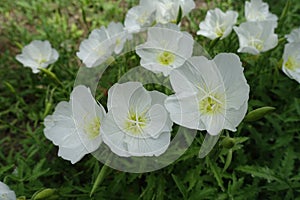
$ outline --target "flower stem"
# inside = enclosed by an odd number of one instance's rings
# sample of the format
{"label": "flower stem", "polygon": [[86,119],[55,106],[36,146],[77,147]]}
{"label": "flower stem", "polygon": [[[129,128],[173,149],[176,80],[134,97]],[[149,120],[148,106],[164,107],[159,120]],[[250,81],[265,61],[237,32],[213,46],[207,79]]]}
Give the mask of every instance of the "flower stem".
{"label": "flower stem", "polygon": [[43,68],[38,68],[38,69],[49,76],[53,79],[59,84],[62,86],[63,86],[62,82],[60,81],[54,73],[47,69]]}

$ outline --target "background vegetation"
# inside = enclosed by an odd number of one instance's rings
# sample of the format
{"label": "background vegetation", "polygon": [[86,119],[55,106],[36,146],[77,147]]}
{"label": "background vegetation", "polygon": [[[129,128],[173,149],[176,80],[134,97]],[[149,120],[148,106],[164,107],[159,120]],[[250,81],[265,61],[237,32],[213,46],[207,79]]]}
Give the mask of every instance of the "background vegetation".
{"label": "background vegetation", "polygon": [[[280,70],[283,47],[286,42],[283,37],[293,29],[300,27],[300,1],[292,0],[286,16],[280,18],[279,25],[276,31],[281,39],[277,48],[257,56],[240,54],[245,70],[245,74],[251,89],[249,111],[262,106],[274,106],[277,110],[258,121],[250,123],[243,122],[236,133],[225,132],[225,136],[233,138],[234,146],[225,146],[221,139],[214,150],[204,159],[199,159],[197,155],[205,133],[198,133],[197,138],[187,152],[172,165],[155,172],[139,174],[131,174],[109,169],[106,173],[103,181],[91,198],[89,195],[102,164],[90,155],[74,165],[56,156],[59,149],[43,136],[43,120],[46,115],[52,113],[55,106],[59,101],[68,100],[81,62],[75,55],[81,41],[86,38],[91,30],[107,24],[111,21],[123,21],[127,10],[139,2],[131,0],[78,0],[74,1],[60,0],[1,0],[0,5],[0,180],[9,185],[21,199],[29,199],[37,192],[45,188],[54,188],[57,199],[227,199],[300,199],[300,158],[300,87],[298,83],[288,78]],[[63,83],[62,86],[44,73],[33,74],[29,68],[25,68],[15,60],[15,55],[20,53],[23,46],[35,39],[49,40],[54,48],[58,50],[61,58],[50,68]],[[239,12],[239,24],[244,20],[244,1],[240,0],[204,1],[196,0],[197,7],[182,23],[184,29],[194,35],[197,42],[209,50],[210,40],[196,35],[199,22],[203,20],[208,9],[218,7],[225,11],[231,8]],[[209,52],[213,58],[219,52],[236,52],[238,45],[237,37],[233,32],[229,37],[221,41]],[[103,77],[97,92],[98,96],[105,96],[105,92],[117,79],[118,71],[113,69]],[[264,0],[270,4],[270,11],[280,17],[286,4],[285,0]]]}

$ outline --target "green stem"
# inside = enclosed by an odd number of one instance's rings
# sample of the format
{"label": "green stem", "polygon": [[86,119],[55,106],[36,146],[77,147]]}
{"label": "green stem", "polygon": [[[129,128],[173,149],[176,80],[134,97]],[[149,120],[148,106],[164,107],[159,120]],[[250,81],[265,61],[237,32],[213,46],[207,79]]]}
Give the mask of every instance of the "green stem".
{"label": "green stem", "polygon": [[38,68],[38,69],[49,76],[53,79],[59,84],[62,86],[63,86],[62,82],[60,81],[54,73],[47,69],[43,68]]}

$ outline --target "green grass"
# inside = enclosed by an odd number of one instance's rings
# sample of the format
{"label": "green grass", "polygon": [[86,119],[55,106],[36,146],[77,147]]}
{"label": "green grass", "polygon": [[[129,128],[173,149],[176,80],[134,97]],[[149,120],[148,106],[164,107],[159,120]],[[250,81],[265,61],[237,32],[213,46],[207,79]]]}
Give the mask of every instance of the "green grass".
{"label": "green grass", "polygon": [[[123,22],[127,9],[138,2],[131,0],[116,0],[112,1],[98,0],[80,0],[76,1],[56,0],[25,0],[13,1],[5,0],[0,2],[0,147],[0,179],[10,186],[16,193],[18,197],[29,199],[37,192],[45,188],[53,188],[60,199],[200,199],[299,199],[300,193],[300,149],[300,85],[286,76],[279,69],[285,41],[281,42],[277,48],[257,56],[251,56],[247,54],[239,54],[245,69],[245,75],[251,88],[249,106],[249,111],[264,106],[274,106],[276,110],[259,121],[241,124],[235,133],[225,131],[225,136],[234,138],[236,144],[228,150],[220,141],[206,159],[199,159],[197,155],[205,134],[199,132],[191,147],[176,162],[161,170],[140,174],[130,174],[108,168],[102,182],[95,192],[93,197],[88,197],[102,166],[93,156],[88,155],[75,165],[56,156],[59,149],[44,137],[43,130],[43,120],[46,115],[52,113],[57,103],[69,99],[77,72],[81,64],[75,54],[81,41],[86,38],[91,30],[107,24],[112,20]],[[58,50],[60,57],[56,63],[50,67],[63,84],[61,85],[44,73],[34,74],[15,60],[15,55],[20,53],[22,47],[34,39],[49,40],[54,48]],[[207,48],[211,45],[209,40],[200,36],[195,36],[199,22],[204,19],[207,8],[219,7],[223,10],[232,9],[239,11],[239,24],[243,21],[244,1],[239,0],[211,1],[203,7],[197,7],[183,23],[183,28],[194,35],[197,42]],[[280,22],[276,31],[281,39],[293,29],[300,27],[300,4],[298,0],[293,0],[287,14]],[[104,96],[105,91],[117,80],[119,63],[115,63],[104,75],[97,90],[97,96]],[[221,52],[236,52],[238,45],[237,38],[233,32],[229,37],[219,42],[210,53],[211,57]],[[276,1],[268,0],[271,11],[279,17],[285,5],[285,0]],[[105,97],[101,101],[104,105]]]}

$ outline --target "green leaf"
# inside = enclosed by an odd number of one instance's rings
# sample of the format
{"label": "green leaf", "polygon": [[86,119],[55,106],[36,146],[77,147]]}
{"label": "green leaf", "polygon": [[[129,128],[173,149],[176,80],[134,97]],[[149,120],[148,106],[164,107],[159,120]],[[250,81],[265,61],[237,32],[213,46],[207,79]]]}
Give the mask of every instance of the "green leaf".
{"label": "green leaf", "polygon": [[180,191],[184,198],[185,199],[187,199],[187,190],[180,180],[179,181],[178,177],[173,174],[171,174],[173,179]]}
{"label": "green leaf", "polygon": [[232,160],[232,153],[233,153],[232,149],[229,149],[226,159],[225,166],[224,164],[223,172],[225,172],[230,165]]}
{"label": "green leaf", "polygon": [[90,197],[92,197],[92,196],[95,192],[98,187],[102,182],[103,181],[106,174],[107,169],[109,168],[108,166],[104,164],[101,169],[93,185],[92,189],[90,193]]}
{"label": "green leaf", "polygon": [[217,167],[216,163],[215,162],[211,162],[209,158],[210,157],[206,157],[206,161],[208,164],[214,176],[217,181],[218,184],[222,191],[225,191],[223,180],[222,181],[221,169]]}
{"label": "green leaf", "polygon": [[265,106],[267,107],[262,107],[254,110],[248,113],[244,119],[245,122],[251,122],[256,121],[262,118],[266,115],[275,110],[275,108],[273,107]]}
{"label": "green leaf", "polygon": [[265,179],[269,182],[274,181],[275,181],[279,182],[284,183],[284,182],[281,178],[276,175],[275,174],[273,170],[268,168],[269,167],[252,166],[241,166],[237,168],[236,169],[236,170],[249,174],[253,177],[257,177]]}

